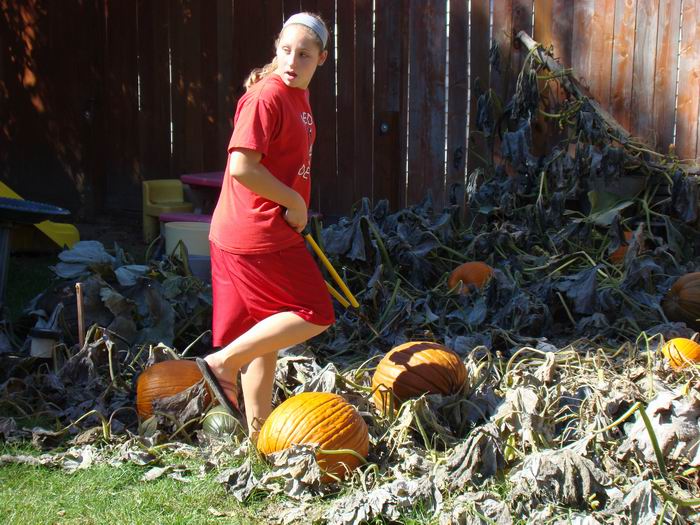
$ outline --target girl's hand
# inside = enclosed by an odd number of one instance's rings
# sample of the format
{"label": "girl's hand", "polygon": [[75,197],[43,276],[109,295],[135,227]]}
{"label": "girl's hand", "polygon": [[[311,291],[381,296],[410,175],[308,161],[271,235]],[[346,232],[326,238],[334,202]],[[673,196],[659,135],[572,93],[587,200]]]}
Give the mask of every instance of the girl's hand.
{"label": "girl's hand", "polygon": [[305,205],[301,206],[303,207],[287,208],[284,213],[283,216],[285,220],[296,232],[301,233],[306,226],[308,219],[308,211]]}

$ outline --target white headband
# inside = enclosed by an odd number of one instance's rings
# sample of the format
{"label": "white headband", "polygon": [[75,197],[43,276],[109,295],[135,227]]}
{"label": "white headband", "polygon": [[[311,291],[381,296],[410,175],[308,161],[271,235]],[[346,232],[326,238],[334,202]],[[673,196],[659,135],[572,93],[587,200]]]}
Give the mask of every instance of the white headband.
{"label": "white headband", "polygon": [[301,24],[313,30],[319,38],[323,45],[323,49],[325,49],[328,38],[328,32],[323,23],[314,17],[306,13],[298,13],[291,16],[283,25],[283,29],[291,24]]}

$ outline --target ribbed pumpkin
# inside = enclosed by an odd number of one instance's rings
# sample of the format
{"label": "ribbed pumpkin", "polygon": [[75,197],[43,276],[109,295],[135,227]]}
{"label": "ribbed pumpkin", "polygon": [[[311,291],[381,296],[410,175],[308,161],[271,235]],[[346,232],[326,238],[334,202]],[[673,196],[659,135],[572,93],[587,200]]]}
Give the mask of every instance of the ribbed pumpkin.
{"label": "ribbed pumpkin", "polygon": [[[291,397],[275,408],[261,428],[257,441],[257,448],[263,454],[269,454],[281,451],[295,444],[317,444],[320,450],[317,454],[318,465],[327,472],[342,478],[361,463],[357,457],[351,454],[323,454],[321,450],[351,449],[363,457],[367,456],[369,448],[368,428],[358,411],[340,396],[332,393],[320,392],[304,392]],[[331,477],[324,477],[323,481],[331,481]]]}
{"label": "ribbed pumpkin", "polygon": [[195,362],[187,360],[169,360],[156,363],[146,369],[139,375],[136,385],[136,410],[141,419],[149,418],[153,413],[152,408],[153,400],[172,396],[190,387],[202,379],[202,375]]}
{"label": "ribbed pumpkin", "polygon": [[378,365],[372,379],[373,399],[378,409],[385,413],[399,403],[413,397],[418,397],[426,393],[445,394],[457,393],[466,380],[466,368],[457,354],[443,345],[432,342],[408,342],[394,348],[384,356]]}
{"label": "ribbed pumpkin", "polygon": [[669,361],[673,368],[677,369],[681,369],[693,363],[700,363],[700,345],[691,339],[683,338],[673,338],[664,344],[661,349],[662,353]]}
{"label": "ribbed pumpkin", "polygon": [[669,320],[674,321],[684,322],[690,327],[695,330],[700,330],[700,294],[700,272],[692,272],[684,275],[677,279],[667,294],[662,303],[663,311]]}
{"label": "ribbed pumpkin", "polygon": [[488,264],[480,261],[472,261],[460,265],[452,271],[448,279],[448,285],[449,289],[454,289],[461,280],[462,285],[458,291],[464,294],[469,294],[469,285],[473,285],[478,288],[483,287],[491,277],[493,270]]}

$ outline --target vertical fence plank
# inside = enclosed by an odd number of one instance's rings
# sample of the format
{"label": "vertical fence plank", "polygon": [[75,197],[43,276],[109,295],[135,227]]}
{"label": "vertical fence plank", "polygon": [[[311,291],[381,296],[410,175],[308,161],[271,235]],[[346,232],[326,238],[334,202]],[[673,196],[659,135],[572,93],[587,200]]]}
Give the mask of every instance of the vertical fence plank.
{"label": "vertical fence plank", "polygon": [[[469,113],[469,124],[467,170],[468,174],[482,166],[488,154],[484,140],[477,128],[477,102],[479,94],[487,91],[491,85],[499,98],[506,88],[500,88],[495,84],[505,78],[494,72],[494,80],[490,80],[489,61],[489,48],[490,5],[488,0],[472,0],[471,9],[471,26],[473,30],[470,35],[470,76],[469,81],[471,89]],[[511,37],[510,24],[506,27],[502,27],[502,22],[509,21],[511,16],[498,17],[500,22],[496,24],[498,7],[510,4],[510,0],[494,3],[494,39],[499,43],[501,55],[501,75],[505,74],[510,71],[509,61]]]}
{"label": "vertical fence plank", "polygon": [[364,197],[372,199],[373,183],[372,167],[373,163],[372,148],[373,110],[371,102],[373,98],[373,4],[372,0],[355,0],[355,7],[355,99],[354,129],[355,135],[355,170],[353,196],[355,202]]}
{"label": "vertical fence plank", "polygon": [[281,29],[284,17],[285,4],[284,0],[258,0],[253,2],[246,0],[233,0],[233,29],[231,37],[231,44],[233,48],[232,62],[233,66],[232,79],[234,85],[236,102],[244,92],[243,83],[249,72],[270,62],[275,54],[274,42]]}
{"label": "vertical fence plank", "polygon": [[614,20],[614,35],[612,63],[610,109],[613,116],[625,129],[631,130],[631,105],[634,58],[635,25],[637,5],[637,0],[616,0]]}
{"label": "vertical fence plank", "polygon": [[563,66],[569,68],[572,62],[573,16],[573,3],[569,0],[553,0],[552,5],[552,43],[554,47],[554,54]]}
{"label": "vertical fence plank", "polygon": [[656,47],[659,9],[658,0],[638,0],[632,87],[631,115],[632,119],[632,133],[651,146],[655,145],[656,136],[653,127],[654,78],[657,52]]}
{"label": "vertical fence plank", "polygon": [[459,0],[450,0],[449,68],[447,141],[446,190],[449,191],[454,184],[459,184],[458,190],[454,197],[461,206],[463,202],[465,179],[465,164],[467,153],[466,136],[469,88],[468,67],[469,16],[466,2]]}
{"label": "vertical fence plank", "polygon": [[201,3],[195,0],[178,0],[171,2],[170,18],[171,22],[172,78],[172,96],[173,156],[176,176],[182,173],[203,171],[203,147],[201,114],[202,110],[202,58]]}
{"label": "vertical fence plank", "polygon": [[656,59],[653,116],[652,125],[657,134],[656,141],[658,151],[667,152],[673,140],[676,97],[676,87],[678,60],[678,43],[680,27],[681,9],[681,3],[677,0],[660,0]]}
{"label": "vertical fence plank", "polygon": [[219,56],[218,20],[223,14],[219,12],[218,2],[205,2],[200,12],[200,29],[201,39],[200,58],[201,62],[199,96],[194,109],[200,112],[199,122],[201,127],[201,171],[211,171],[221,169],[225,163],[225,154],[218,148],[219,120],[219,93],[222,86],[222,80],[219,70]]}
{"label": "vertical fence plank", "polygon": [[676,152],[681,159],[700,159],[700,0],[687,0],[683,3],[682,24],[682,37],[680,55],[677,111]]}
{"label": "vertical fence plank", "polygon": [[337,149],[338,153],[336,181],[336,191],[328,206],[341,215],[348,215],[353,203],[355,148],[354,118],[355,114],[355,67],[356,63],[354,39],[355,13],[353,2],[338,2],[337,7],[337,37],[338,43],[337,66]]}
{"label": "vertical fence plank", "polygon": [[140,106],[138,124],[142,179],[166,178],[176,176],[171,172],[170,143],[170,108],[169,49],[168,20],[169,0],[138,0],[138,70],[140,82]]}
{"label": "vertical fence plank", "polygon": [[218,72],[217,111],[217,140],[216,144],[220,165],[213,170],[224,169],[227,156],[227,150],[233,127],[233,117],[235,110],[235,103],[238,80],[233,78],[233,42],[231,38],[233,31],[233,2],[229,0],[216,0],[217,17],[216,21],[217,43],[218,48],[217,55]]}
{"label": "vertical fence plank", "polygon": [[138,93],[137,32],[136,28],[137,16],[137,7],[136,0],[107,0],[105,71],[106,86],[104,139],[106,144],[105,164],[104,201],[105,206],[113,210],[133,209],[137,210],[141,208],[140,189],[141,178],[138,134],[134,132],[137,128],[138,116]]}
{"label": "vertical fence plank", "polygon": [[408,154],[408,203],[418,203],[431,191],[436,207],[441,207],[444,201],[444,132],[445,128],[444,115],[445,107],[446,5],[444,0],[416,0],[411,2],[410,25],[409,131]]}
{"label": "vertical fence plank", "polygon": [[375,51],[374,127],[372,133],[373,141],[373,190],[374,200],[388,199],[391,208],[396,209],[404,206],[405,186],[405,162],[401,153],[406,134],[401,124],[401,116],[405,109],[405,92],[406,79],[403,56],[406,51],[403,26],[407,18],[406,11],[403,7],[392,2],[379,2],[376,6]]}
{"label": "vertical fence plank", "polygon": [[[493,8],[493,17],[492,40],[498,47],[500,58],[498,68],[491,68],[490,77],[490,86],[504,105],[507,100],[513,81],[512,76],[513,38],[513,0],[494,1]],[[472,79],[482,78],[481,86],[484,90],[488,89],[489,83],[483,81],[489,79],[489,70],[488,55],[491,42],[489,42],[489,6],[488,2],[478,1],[475,5],[472,1],[472,33],[470,37],[472,41],[472,50],[477,49],[477,56],[472,52]],[[475,64],[478,69],[474,70]]]}
{"label": "vertical fence plank", "polygon": [[613,54],[613,47],[615,32],[615,0],[581,0],[576,2],[573,12],[573,26],[574,40],[572,56],[572,63],[574,74],[580,83],[601,106],[608,109],[611,103],[611,86]]}
{"label": "vertical fence plank", "polygon": [[312,172],[312,194],[310,207],[327,215],[330,213],[327,200],[335,191],[335,178],[337,169],[336,148],[335,75],[335,55],[333,30],[335,23],[335,0],[304,0],[301,10],[314,12],[320,15],[327,25],[330,34],[327,46],[328,56],[325,64],[317,69],[310,87],[310,98],[312,110],[317,128],[317,133],[313,151]]}
{"label": "vertical fence plank", "polygon": [[534,5],[533,0],[513,0],[512,32],[514,44],[512,49],[511,68],[511,77],[513,80],[509,87],[508,94],[506,100],[512,96],[515,90],[515,83],[521,71],[528,53],[527,49],[514,39],[519,31],[524,31],[529,35],[533,35],[533,27],[532,18]]}

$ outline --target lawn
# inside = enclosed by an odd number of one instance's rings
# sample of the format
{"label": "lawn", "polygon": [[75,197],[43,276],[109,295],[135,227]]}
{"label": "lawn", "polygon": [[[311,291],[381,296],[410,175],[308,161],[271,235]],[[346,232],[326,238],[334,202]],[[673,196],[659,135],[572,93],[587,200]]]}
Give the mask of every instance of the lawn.
{"label": "lawn", "polygon": [[[216,472],[212,471],[199,478],[197,465],[192,465],[191,475],[186,476],[189,482],[179,481],[165,476],[150,482],[140,481],[149,468],[127,463],[118,467],[102,464],[70,473],[54,468],[12,464],[0,467],[0,522],[6,524],[63,523],[98,524],[104,523],[185,524],[221,523],[232,524],[257,524],[265,522],[263,502],[256,502],[243,506],[226,494],[224,488],[216,479]],[[0,447],[0,454],[28,453],[27,449]]]}

